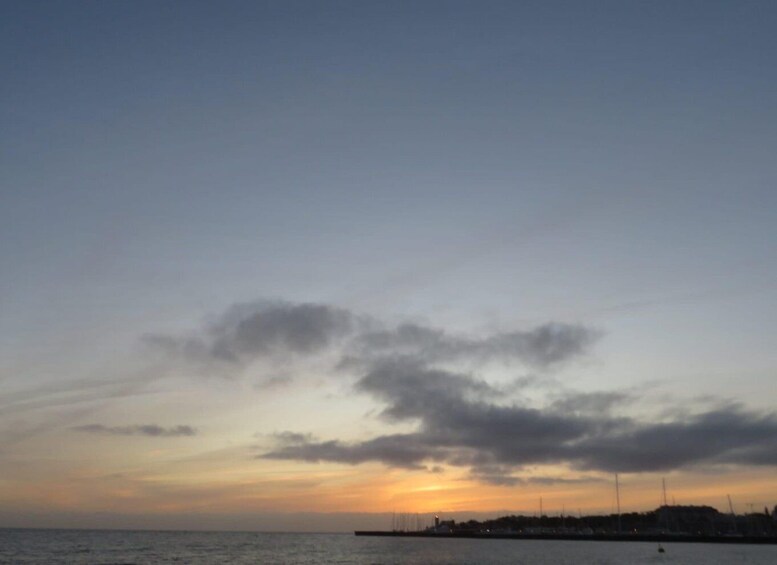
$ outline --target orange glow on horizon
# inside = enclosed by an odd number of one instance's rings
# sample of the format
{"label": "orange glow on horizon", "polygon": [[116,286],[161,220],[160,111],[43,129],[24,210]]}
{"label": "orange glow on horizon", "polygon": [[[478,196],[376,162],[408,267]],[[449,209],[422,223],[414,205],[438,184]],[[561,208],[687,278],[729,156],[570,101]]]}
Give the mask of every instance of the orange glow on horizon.
{"label": "orange glow on horizon", "polygon": [[[610,475],[600,475],[595,482],[550,484],[527,483],[514,486],[489,485],[472,480],[465,471],[452,467],[441,473],[387,469],[378,465],[347,467],[332,465],[284,465],[259,473],[255,467],[222,469],[207,473],[116,474],[98,477],[85,473],[82,477],[55,481],[25,480],[21,477],[3,483],[0,489],[0,503],[7,507],[76,512],[105,512],[159,514],[192,512],[217,514],[263,512],[293,513],[298,512],[327,513],[335,512],[376,513],[398,512],[419,513],[511,512],[533,514],[538,513],[541,496],[545,515],[578,513],[607,514],[615,511],[614,485]],[[731,494],[738,512],[745,511],[744,505],[752,502],[756,508],[773,507],[777,500],[777,477],[763,469],[748,469],[724,474],[675,473],[667,475],[668,499],[679,504],[706,504],[726,512],[726,495]],[[652,510],[662,504],[661,475],[627,475],[621,475],[621,511],[627,512]]]}

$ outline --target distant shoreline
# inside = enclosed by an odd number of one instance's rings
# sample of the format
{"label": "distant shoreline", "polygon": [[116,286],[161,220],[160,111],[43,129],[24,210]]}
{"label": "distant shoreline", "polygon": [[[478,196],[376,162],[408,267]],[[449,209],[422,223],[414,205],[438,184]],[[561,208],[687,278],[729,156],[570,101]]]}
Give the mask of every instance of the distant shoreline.
{"label": "distant shoreline", "polygon": [[535,540],[581,541],[651,542],[668,543],[678,542],[691,543],[755,544],[762,545],[777,545],[777,537],[769,536],[713,536],[650,534],[544,534],[463,532],[438,533],[421,531],[417,532],[384,531],[354,531],[355,536],[402,537],[445,538]]}

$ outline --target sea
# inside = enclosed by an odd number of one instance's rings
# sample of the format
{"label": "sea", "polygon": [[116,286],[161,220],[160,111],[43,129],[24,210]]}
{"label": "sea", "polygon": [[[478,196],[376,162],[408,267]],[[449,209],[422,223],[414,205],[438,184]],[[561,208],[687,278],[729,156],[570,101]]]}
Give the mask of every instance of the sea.
{"label": "sea", "polygon": [[222,564],[373,564],[444,565],[551,564],[556,565],[603,564],[679,564],[688,565],[777,564],[777,546],[682,543],[664,543],[665,553],[659,553],[657,543],[535,540],[495,540],[359,537],[349,534],[322,534],[226,532],[0,529],[0,564],[74,564],[78,565],[181,564],[201,565]]}

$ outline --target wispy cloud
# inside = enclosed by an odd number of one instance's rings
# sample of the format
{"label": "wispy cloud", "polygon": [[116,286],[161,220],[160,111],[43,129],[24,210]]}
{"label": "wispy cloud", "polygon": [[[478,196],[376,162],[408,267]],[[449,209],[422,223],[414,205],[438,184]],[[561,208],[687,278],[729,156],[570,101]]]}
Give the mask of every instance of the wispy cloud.
{"label": "wispy cloud", "polygon": [[358,358],[374,360],[397,355],[416,358],[428,363],[439,362],[449,362],[467,358],[483,361],[498,359],[515,359],[535,367],[544,367],[565,361],[584,352],[599,336],[599,332],[583,326],[558,323],[548,323],[529,330],[497,333],[478,338],[453,335],[441,329],[415,324],[404,324],[394,328],[362,333],[354,341],[354,353]]}
{"label": "wispy cloud", "polygon": [[197,434],[197,430],[191,426],[185,425],[179,425],[171,427],[163,427],[158,425],[152,424],[125,426],[107,426],[100,424],[90,424],[73,427],[75,431],[87,433],[107,435],[126,436],[172,437],[187,436],[193,436]]}

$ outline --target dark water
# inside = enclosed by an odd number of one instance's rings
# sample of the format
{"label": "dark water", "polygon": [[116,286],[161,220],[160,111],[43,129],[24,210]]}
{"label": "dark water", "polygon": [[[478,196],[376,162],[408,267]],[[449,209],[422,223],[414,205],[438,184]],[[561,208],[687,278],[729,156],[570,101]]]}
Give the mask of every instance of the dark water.
{"label": "dark water", "polygon": [[518,564],[681,564],[685,565],[744,564],[777,564],[777,546],[758,546],[666,543],[666,553],[659,554],[655,543],[512,540],[427,539],[358,537],[346,534],[279,534],[275,533],[40,530],[0,529],[0,563],[90,564],[88,565],[177,563],[182,564],[408,564],[413,565]]}

